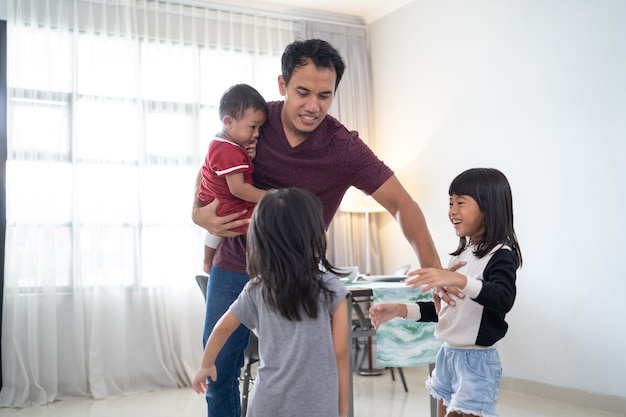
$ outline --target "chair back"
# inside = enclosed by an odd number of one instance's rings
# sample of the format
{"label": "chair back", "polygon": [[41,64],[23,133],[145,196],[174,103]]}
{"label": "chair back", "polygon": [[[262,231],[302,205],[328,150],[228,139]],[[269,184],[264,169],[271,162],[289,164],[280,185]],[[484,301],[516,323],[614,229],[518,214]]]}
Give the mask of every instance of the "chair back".
{"label": "chair back", "polygon": [[195,277],[196,281],[199,286],[202,293],[204,299],[206,300],[207,290],[207,286],[209,277],[205,275],[196,275]]}
{"label": "chair back", "polygon": [[394,271],[392,275],[397,276],[407,275],[407,272],[408,274],[410,268],[410,264],[408,264],[402,266],[395,271]]}
{"label": "chair back", "polygon": [[[250,334],[249,344],[248,345],[245,352],[245,356],[251,364],[252,363],[259,361],[258,346],[258,339],[255,333],[251,331]],[[196,275],[195,278],[198,285],[202,293],[204,299],[206,300],[207,289],[208,281],[209,277],[205,275]]]}

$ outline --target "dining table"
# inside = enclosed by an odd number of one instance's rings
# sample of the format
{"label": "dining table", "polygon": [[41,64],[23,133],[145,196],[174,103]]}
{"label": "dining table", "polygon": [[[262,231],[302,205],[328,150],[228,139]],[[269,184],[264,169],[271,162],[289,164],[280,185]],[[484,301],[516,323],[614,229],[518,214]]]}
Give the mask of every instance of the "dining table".
{"label": "dining table", "polygon": [[[380,325],[378,329],[374,329],[369,318],[369,307],[381,303],[409,303],[421,301],[432,301],[432,296],[429,292],[423,292],[419,289],[411,289],[404,281],[407,276],[381,275],[359,275],[356,279],[343,282],[349,291],[348,316],[350,323],[350,339],[353,343],[361,337],[375,338],[376,344],[375,366],[379,368],[401,368],[424,365],[429,365],[429,371],[432,372],[436,356],[442,343],[434,335],[435,323],[424,323],[398,318],[393,319]],[[349,387],[350,392],[348,417],[354,417],[353,375],[354,371],[354,352],[351,348]],[[436,417],[436,400],[430,396],[430,411],[431,417]]]}

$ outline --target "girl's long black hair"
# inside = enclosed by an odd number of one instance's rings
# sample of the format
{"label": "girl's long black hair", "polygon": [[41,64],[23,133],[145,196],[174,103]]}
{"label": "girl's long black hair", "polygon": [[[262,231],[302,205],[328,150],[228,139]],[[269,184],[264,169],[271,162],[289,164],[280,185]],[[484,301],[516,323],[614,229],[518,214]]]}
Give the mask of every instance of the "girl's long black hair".
{"label": "girl's long black hair", "polygon": [[[472,197],[478,204],[484,217],[485,231],[481,241],[477,243],[474,254],[480,258],[486,255],[498,244],[506,244],[513,250],[517,258],[517,266],[521,267],[523,262],[520,248],[514,228],[514,222],[512,196],[511,188],[507,179],[503,173],[496,169],[490,168],[474,168],[465,171],[458,175],[452,182],[449,188],[449,196],[455,194],[459,196],[464,195]],[[458,255],[469,246],[469,237],[460,237],[459,247],[450,255]]]}
{"label": "girl's long black hair", "polygon": [[287,319],[298,321],[302,319],[302,311],[311,318],[317,317],[320,296],[329,301],[334,293],[326,285],[322,278],[320,263],[325,270],[341,275],[328,261],[325,257],[327,246],[322,214],[323,208],[318,198],[310,192],[299,188],[288,188],[269,191],[256,206],[247,234],[247,265],[248,273],[253,280],[252,285],[261,285],[264,300]]}

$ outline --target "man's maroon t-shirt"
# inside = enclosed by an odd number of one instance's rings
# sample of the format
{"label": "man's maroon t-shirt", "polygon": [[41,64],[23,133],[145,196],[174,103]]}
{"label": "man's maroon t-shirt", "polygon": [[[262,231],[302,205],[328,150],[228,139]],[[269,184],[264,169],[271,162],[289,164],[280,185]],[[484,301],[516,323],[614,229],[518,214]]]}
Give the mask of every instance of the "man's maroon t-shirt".
{"label": "man's maroon t-shirt", "polygon": [[[254,182],[257,187],[264,189],[273,189],[297,187],[311,191],[320,199],[324,208],[324,224],[327,229],[346,191],[350,186],[354,186],[369,194],[374,192],[393,175],[393,171],[380,160],[358,136],[357,131],[349,131],[336,119],[328,115],[303,143],[295,147],[291,147],[285,136],[280,116],[284,101],[269,102],[269,117],[261,129],[254,166]],[[237,237],[223,239],[217,249],[214,264],[223,269],[246,274],[245,234]]]}

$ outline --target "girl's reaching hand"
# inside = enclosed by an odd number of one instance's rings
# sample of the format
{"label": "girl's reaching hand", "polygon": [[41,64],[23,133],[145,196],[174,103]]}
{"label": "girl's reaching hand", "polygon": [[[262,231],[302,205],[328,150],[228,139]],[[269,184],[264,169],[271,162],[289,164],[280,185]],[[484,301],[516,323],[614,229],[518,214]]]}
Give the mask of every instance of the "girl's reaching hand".
{"label": "girl's reaching hand", "polygon": [[[388,304],[378,304],[371,307],[369,311],[370,313],[370,318],[371,322],[375,329],[378,329],[381,324],[390,320],[396,317],[402,317],[402,309],[403,305],[390,303]],[[406,311],[404,311],[404,315],[406,315]]]}
{"label": "girl's reaching hand", "polygon": [[196,393],[201,394],[205,392],[207,388],[207,378],[211,377],[211,380],[216,381],[217,379],[217,373],[216,368],[213,364],[212,366],[204,368],[200,368],[196,374],[192,383],[192,387]]}

